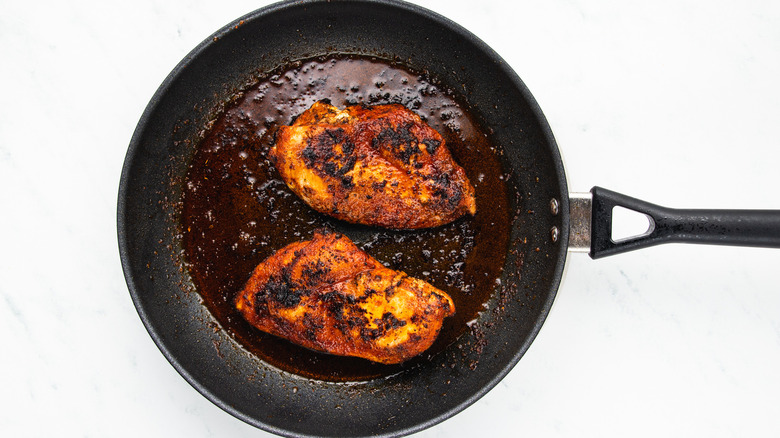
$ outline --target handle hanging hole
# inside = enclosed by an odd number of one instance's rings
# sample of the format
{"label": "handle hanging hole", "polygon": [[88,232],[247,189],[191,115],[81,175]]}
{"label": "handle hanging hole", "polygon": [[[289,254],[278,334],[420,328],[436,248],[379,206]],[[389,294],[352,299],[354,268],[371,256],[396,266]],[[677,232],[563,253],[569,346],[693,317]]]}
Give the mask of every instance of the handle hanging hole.
{"label": "handle hanging hole", "polygon": [[614,243],[630,240],[648,235],[654,230],[654,221],[650,216],[630,209],[619,206],[614,206],[612,210],[612,216],[611,239]]}

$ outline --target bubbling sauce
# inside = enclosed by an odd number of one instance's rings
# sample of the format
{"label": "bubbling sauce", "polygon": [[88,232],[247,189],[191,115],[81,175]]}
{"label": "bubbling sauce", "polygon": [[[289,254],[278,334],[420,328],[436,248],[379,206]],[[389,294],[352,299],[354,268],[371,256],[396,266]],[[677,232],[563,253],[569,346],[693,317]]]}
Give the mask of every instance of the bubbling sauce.
{"label": "bubbling sauce", "polygon": [[[385,60],[350,56],[335,56],[297,62],[266,76],[237,96],[215,120],[204,134],[186,176],[181,219],[185,259],[196,288],[212,315],[245,349],[275,367],[304,377],[330,381],[361,381],[395,374],[442,351],[459,337],[478,316],[496,288],[508,247],[510,227],[508,192],[497,151],[486,134],[453,95],[427,77]],[[454,158],[465,170],[476,191],[477,214],[437,228],[411,231],[395,231],[344,223],[313,210],[288,189],[267,156],[278,127],[292,123],[294,118],[320,99],[329,99],[334,106],[398,103],[412,109],[443,136]],[[289,243],[309,239],[316,229],[330,228],[350,236],[358,246],[387,266],[424,280],[447,292],[454,300],[457,314],[447,318],[436,342],[426,353],[402,365],[384,365],[357,358],[341,357],[309,350],[255,329],[233,308],[234,299],[258,263]]]}

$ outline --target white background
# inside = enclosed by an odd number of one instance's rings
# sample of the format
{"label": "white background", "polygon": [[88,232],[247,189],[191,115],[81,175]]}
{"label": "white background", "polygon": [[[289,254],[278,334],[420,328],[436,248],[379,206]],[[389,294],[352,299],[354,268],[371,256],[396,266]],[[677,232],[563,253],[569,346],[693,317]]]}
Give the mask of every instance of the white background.
{"label": "white background", "polygon": [[[0,14],[0,350],[0,436],[117,437],[143,436],[230,437],[268,436],[225,413],[197,393],[170,366],[146,332],[132,305],[121,271],[116,240],[116,198],[123,159],[134,128],[146,104],[168,73],[194,46],[227,23],[263,5],[266,1],[6,1]],[[547,116],[566,161],[570,189],[585,192],[595,184],[671,207],[780,209],[780,3],[775,1],[713,1],[677,0],[615,2],[596,0],[495,1],[421,0],[416,2],[458,22],[488,43],[520,74]],[[590,437],[657,436],[780,436],[780,250],[669,245],[595,261],[582,254],[571,254],[557,301],[540,335],[516,368],[489,394],[456,417],[417,435],[421,437],[479,436]]]}

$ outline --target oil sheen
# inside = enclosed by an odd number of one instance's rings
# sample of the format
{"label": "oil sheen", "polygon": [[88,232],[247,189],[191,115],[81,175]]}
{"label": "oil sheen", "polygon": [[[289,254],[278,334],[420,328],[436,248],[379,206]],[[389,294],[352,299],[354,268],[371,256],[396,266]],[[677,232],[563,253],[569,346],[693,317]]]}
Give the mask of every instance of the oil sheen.
{"label": "oil sheen", "polygon": [[[330,381],[363,381],[397,373],[442,351],[468,329],[496,288],[509,244],[510,212],[507,187],[497,148],[454,93],[437,84],[435,79],[381,59],[346,56],[335,56],[297,62],[262,77],[230,102],[203,134],[185,179],[181,222],[186,263],[198,292],[212,315],[245,349],[275,367],[304,377]],[[465,170],[476,191],[477,215],[464,217],[448,225],[426,230],[396,231],[348,224],[314,211],[286,187],[267,155],[279,126],[290,124],[294,118],[322,98],[343,109],[346,105],[400,103],[414,111],[443,136],[454,158]],[[257,264],[287,244],[308,239],[316,229],[329,228],[350,236],[360,248],[387,266],[426,281],[448,293],[454,300],[457,314],[446,319],[436,343],[423,355],[402,365],[383,365],[356,358],[340,357],[312,351],[259,331],[248,324],[234,308],[232,303]]]}

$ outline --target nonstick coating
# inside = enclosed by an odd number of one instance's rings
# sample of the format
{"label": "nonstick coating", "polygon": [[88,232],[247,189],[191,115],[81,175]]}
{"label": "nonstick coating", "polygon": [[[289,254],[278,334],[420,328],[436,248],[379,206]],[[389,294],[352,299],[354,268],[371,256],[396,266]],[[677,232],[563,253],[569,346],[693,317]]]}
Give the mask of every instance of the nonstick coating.
{"label": "nonstick coating", "polygon": [[[472,404],[500,381],[524,354],[541,327],[556,294],[565,261],[569,222],[568,193],[561,159],[550,129],[532,96],[514,72],[489,47],[457,24],[422,8],[400,2],[336,1],[280,3],[254,12],[224,27],[192,51],[171,73],[148,104],[131,141],[122,174],[118,202],[118,233],[121,258],[130,293],[142,320],[158,347],[184,378],[211,401],[238,418],[270,432],[291,436],[379,436],[408,434],[436,424]],[[350,384],[310,381],[272,368],[246,352],[222,330],[201,303],[182,260],[181,236],[176,222],[183,177],[197,145],[200,131],[224,102],[259,75],[291,61],[334,53],[370,55],[401,62],[416,71],[424,71],[455,92],[492,134],[492,140],[504,150],[503,161],[515,194],[512,207],[517,212],[512,229],[512,243],[504,269],[502,284],[473,329],[445,351],[424,364],[386,379]],[[553,214],[549,205],[556,199],[559,213]],[[553,226],[559,230],[557,241],[551,238]]]}

